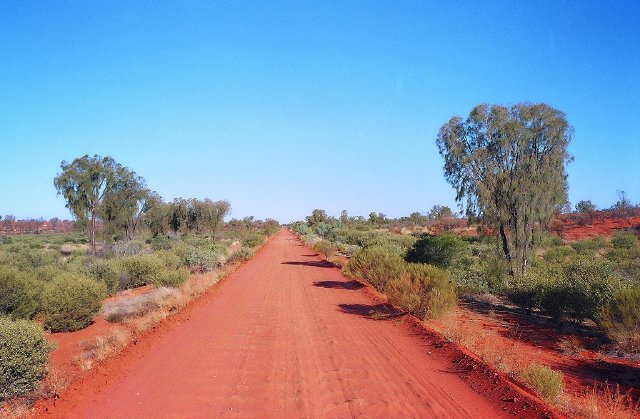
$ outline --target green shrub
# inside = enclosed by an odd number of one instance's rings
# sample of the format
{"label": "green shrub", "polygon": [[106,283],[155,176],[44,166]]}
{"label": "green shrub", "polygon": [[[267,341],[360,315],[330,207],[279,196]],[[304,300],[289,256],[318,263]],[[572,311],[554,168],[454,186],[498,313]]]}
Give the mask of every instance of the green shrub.
{"label": "green shrub", "polygon": [[406,256],[406,261],[414,263],[424,263],[429,264],[443,268],[448,268],[452,263],[455,258],[460,256],[465,250],[467,246],[465,241],[453,234],[448,233],[439,236],[425,235],[421,236],[409,250]]}
{"label": "green shrub", "polygon": [[120,281],[120,288],[123,289],[133,288],[155,283],[157,279],[156,277],[159,272],[165,269],[165,266],[161,260],[154,255],[143,255],[139,256],[132,256],[123,258],[118,261],[124,274]]}
{"label": "green shrub", "polygon": [[531,312],[535,308],[540,308],[545,292],[547,286],[545,283],[536,281],[529,278],[517,281],[505,289],[504,293],[508,299],[517,305]]}
{"label": "green shrub", "polygon": [[79,330],[90,324],[101,306],[102,300],[107,293],[105,284],[76,274],[67,273],[58,277],[46,285],[41,296],[41,308],[44,319],[44,327],[54,332]]}
{"label": "green shrub", "polygon": [[174,270],[165,269],[157,273],[154,284],[159,287],[162,286],[176,288],[183,284],[189,277],[190,273],[188,269],[184,269]]}
{"label": "green shrub", "polygon": [[152,238],[150,242],[152,249],[157,251],[158,250],[170,250],[173,246],[173,241],[166,236],[164,235],[156,235],[158,236]]}
{"label": "green shrub", "polygon": [[564,388],[563,375],[561,372],[555,371],[547,366],[534,363],[531,363],[521,374],[523,379],[541,396],[548,401],[554,401],[562,392]]}
{"label": "green shrub", "polygon": [[238,250],[231,256],[230,261],[234,262],[239,261],[245,261],[250,259],[254,255],[254,251],[252,249],[244,247],[242,247]]}
{"label": "green shrub", "polygon": [[14,318],[28,318],[32,316],[36,305],[29,292],[29,284],[24,274],[13,268],[0,266],[0,315],[9,315]]}
{"label": "green shrub", "polygon": [[386,233],[376,233],[368,238],[363,244],[363,247],[385,247],[388,249],[394,249],[395,252],[404,257],[409,249],[415,244],[417,239],[413,236],[409,235]]}
{"label": "green shrub", "polygon": [[456,297],[455,288],[449,280],[449,276],[446,271],[434,266],[422,264],[408,264],[400,276],[389,281],[386,286],[385,291],[391,303],[400,307],[421,319],[438,317],[447,312],[456,305]]}
{"label": "green shrub", "polygon": [[624,248],[613,248],[608,251],[605,255],[606,259],[619,264],[623,263],[631,258],[631,253],[630,249]]}
{"label": "green shrub", "polygon": [[146,245],[144,242],[136,240],[121,240],[123,241],[118,241],[113,244],[111,250],[113,254],[119,257],[126,256],[131,256],[143,254],[146,249]]}
{"label": "green shrub", "polygon": [[321,240],[319,236],[313,233],[302,236],[301,238],[305,244],[309,246],[313,246],[317,241]]}
{"label": "green shrub", "polygon": [[466,269],[464,270],[456,270],[452,271],[452,276],[456,285],[458,292],[463,293],[487,293],[491,291],[488,283],[485,277],[481,271],[474,269]]}
{"label": "green shrub", "polygon": [[619,249],[632,249],[638,246],[638,242],[634,234],[629,232],[619,231],[614,234],[611,241],[614,248]]}
{"label": "green shrub", "polygon": [[192,248],[187,253],[185,257],[186,265],[190,268],[192,272],[206,272],[223,265],[224,260],[223,256],[218,253],[211,250]]}
{"label": "green shrub", "polygon": [[329,258],[334,252],[335,251],[335,247],[330,241],[326,240],[320,240],[313,245],[313,250],[319,253],[325,257],[325,258]]}
{"label": "green shrub", "polygon": [[347,244],[348,243],[337,242],[336,245],[337,249],[343,254],[347,256],[353,256],[357,251],[361,249],[361,247],[357,245]]}
{"label": "green shrub", "polygon": [[111,294],[117,291],[119,284],[119,274],[118,270],[115,266],[115,263],[111,261],[102,259],[97,259],[87,268],[87,272],[90,277],[105,284],[108,293]]}
{"label": "green shrub", "polygon": [[242,238],[241,242],[243,246],[251,248],[257,247],[263,243],[267,236],[258,231],[250,231],[246,236]]}
{"label": "green shrub", "polygon": [[605,330],[607,334],[613,341],[617,342],[624,351],[635,354],[640,353],[640,288],[631,288],[629,289],[624,289],[615,294],[614,298],[603,308],[600,314],[600,323]]}
{"label": "green shrub", "polygon": [[606,305],[621,288],[622,284],[619,278],[615,273],[611,264],[598,260],[581,258],[575,260],[562,268],[560,277],[557,282],[551,284],[545,291],[540,304],[543,309],[556,317],[566,316],[580,320],[587,318],[596,321],[601,308]]}
{"label": "green shrub", "polygon": [[308,234],[312,234],[314,233],[312,229],[306,223],[302,222],[297,222],[292,225],[291,229],[300,236],[303,236]]}
{"label": "green shrub", "polygon": [[41,328],[34,323],[24,320],[13,321],[0,317],[0,402],[10,398],[23,395],[35,389],[39,379],[44,375],[51,346],[47,341]]}
{"label": "green shrub", "polygon": [[30,249],[26,247],[20,246],[15,250],[13,257],[13,265],[22,270],[30,270],[42,267],[59,266],[60,259],[58,253],[53,251],[47,250]]}
{"label": "green shrub", "polygon": [[179,256],[174,252],[169,251],[165,250],[155,251],[154,255],[160,259],[165,267],[171,270],[175,270],[183,266],[183,262],[180,256]]}
{"label": "green shrub", "polygon": [[591,255],[595,253],[595,251],[603,248],[607,246],[607,242],[603,238],[598,236],[591,239],[586,239],[577,241],[572,243],[571,246],[575,249],[578,254],[585,255]]}
{"label": "green shrub", "polygon": [[540,234],[539,242],[543,245],[541,246],[547,247],[562,246],[563,244],[562,239],[559,237],[555,235],[547,233],[548,232],[544,232]]}
{"label": "green shrub", "polygon": [[344,272],[348,275],[352,277],[366,280],[378,290],[383,292],[388,281],[398,278],[404,272],[405,262],[401,256],[393,249],[382,246],[375,246],[362,249],[355,254],[344,268]]}
{"label": "green shrub", "polygon": [[552,247],[547,249],[543,257],[545,261],[552,263],[560,263],[565,262],[568,258],[574,254],[574,250],[570,247],[566,246],[558,246],[556,247]]}

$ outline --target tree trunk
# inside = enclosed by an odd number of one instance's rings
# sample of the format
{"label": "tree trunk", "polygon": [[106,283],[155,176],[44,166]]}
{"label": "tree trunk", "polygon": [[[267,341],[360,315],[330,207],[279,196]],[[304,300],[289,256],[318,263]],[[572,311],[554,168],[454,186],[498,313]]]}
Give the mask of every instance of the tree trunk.
{"label": "tree trunk", "polygon": [[512,261],[512,257],[509,248],[508,241],[504,227],[504,223],[501,223],[499,229],[500,234],[502,241],[502,243],[503,251],[508,261],[509,265],[509,273],[513,278],[514,274]]}
{"label": "tree trunk", "polygon": [[91,216],[89,232],[90,236],[90,242],[91,250],[94,255],[97,253],[96,250],[95,230],[96,228],[96,212],[94,208],[92,208],[91,211]]}

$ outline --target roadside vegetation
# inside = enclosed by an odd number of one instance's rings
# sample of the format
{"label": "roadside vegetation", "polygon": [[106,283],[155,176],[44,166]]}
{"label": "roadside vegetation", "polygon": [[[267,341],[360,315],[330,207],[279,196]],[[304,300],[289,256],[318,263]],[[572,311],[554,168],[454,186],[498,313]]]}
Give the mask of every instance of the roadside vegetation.
{"label": "roadside vegetation", "polygon": [[[191,274],[201,274],[222,267],[230,262],[239,262],[249,259],[256,248],[280,228],[275,220],[234,219],[224,222],[230,211],[229,202],[192,199],[179,199],[166,203],[156,194],[147,189],[142,178],[109,158],[84,156],[69,164],[62,162],[62,173],[55,178],[55,186],[65,198],[75,219],[76,232],[61,233],[17,234],[0,236],[0,386],[0,402],[35,391],[40,379],[47,375],[47,359],[51,346],[47,344],[45,332],[67,332],[79,330],[91,324],[100,310],[108,321],[121,322],[147,314],[154,309],[171,304],[170,310],[202,291],[206,281],[188,283]],[[128,298],[104,301],[108,297],[123,291],[148,285],[153,291]],[[102,342],[102,348],[119,342]]]}
{"label": "roadside vegetation", "polygon": [[[640,358],[640,244],[637,230],[620,230],[611,236],[594,236],[577,240],[565,240],[550,231],[553,223],[561,218],[580,226],[588,226],[600,217],[620,218],[640,216],[640,206],[632,204],[624,192],[619,192],[619,200],[611,208],[601,211],[590,201],[578,201],[573,214],[567,200],[567,178],[565,167],[574,158],[566,152],[573,133],[563,113],[544,104],[519,104],[511,107],[482,105],[475,107],[466,119],[454,117],[440,129],[436,142],[444,161],[445,178],[455,187],[464,218],[458,218],[448,207],[436,205],[427,214],[415,213],[393,220],[381,213],[371,212],[368,217],[350,217],[345,209],[338,217],[328,216],[324,210],[317,209],[303,221],[294,222],[291,227],[305,242],[352,277],[368,282],[398,308],[423,320],[443,316],[455,307],[458,297],[477,296],[486,299],[497,298],[534,316],[553,319],[558,324],[585,324],[608,338],[606,351],[630,360]],[[511,377],[521,381],[551,403],[559,403],[564,386],[562,373],[533,363],[524,369],[507,371]],[[485,360],[502,370],[504,356],[495,357],[487,352]],[[625,405],[626,413],[635,411],[620,395],[614,404]],[[448,335],[461,344],[471,339],[453,334]]]}

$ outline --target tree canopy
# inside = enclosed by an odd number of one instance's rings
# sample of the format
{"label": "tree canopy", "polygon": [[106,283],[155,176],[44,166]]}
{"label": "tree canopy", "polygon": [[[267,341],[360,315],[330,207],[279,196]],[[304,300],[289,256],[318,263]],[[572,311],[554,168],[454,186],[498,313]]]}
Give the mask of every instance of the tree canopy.
{"label": "tree canopy", "polygon": [[456,116],[441,127],[436,141],[440,152],[445,161],[444,169],[446,180],[456,188],[456,198],[466,210],[467,215],[492,225],[498,230],[502,243],[502,249],[510,265],[510,274],[526,275],[528,255],[533,244],[535,230],[548,225],[556,205],[566,203],[567,193],[567,177],[564,166],[572,159],[567,150],[573,131],[563,113],[545,104],[520,103],[510,107],[484,104],[476,106],[465,120]]}
{"label": "tree canopy", "polygon": [[75,159],[70,163],[63,161],[61,165],[62,172],[53,180],[59,195],[63,196],[67,202],[67,206],[76,219],[79,225],[87,228],[92,251],[96,253],[96,233],[98,220],[104,221],[106,236],[113,235],[120,231],[133,231],[139,220],[141,206],[140,202],[148,195],[148,191],[145,187],[144,180],[132,171],[118,163],[112,157],[95,155],[91,157],[87,155]]}

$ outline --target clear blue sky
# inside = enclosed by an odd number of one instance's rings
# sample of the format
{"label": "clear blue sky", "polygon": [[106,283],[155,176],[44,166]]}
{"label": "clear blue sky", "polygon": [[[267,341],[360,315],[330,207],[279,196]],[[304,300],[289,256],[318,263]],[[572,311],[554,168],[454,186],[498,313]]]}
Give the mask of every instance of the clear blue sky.
{"label": "clear blue sky", "polygon": [[427,210],[434,204],[454,205],[454,192],[442,176],[442,161],[434,142],[439,127],[455,114],[464,116],[478,103],[544,102],[565,112],[576,133],[570,149],[576,160],[568,167],[571,202],[589,198],[601,208],[616,202],[616,190],[625,190],[633,202],[640,202],[640,1],[467,2],[454,5],[440,1],[249,2],[125,1],[5,1],[0,2],[0,215],[71,218],[51,183],[62,162],[86,154],[110,155],[139,174],[164,198],[192,197],[230,200],[234,216],[272,217],[284,221],[299,219],[320,207],[335,215],[344,208],[354,215],[380,211],[394,217]]}

